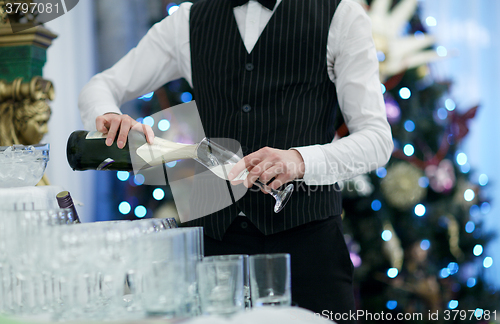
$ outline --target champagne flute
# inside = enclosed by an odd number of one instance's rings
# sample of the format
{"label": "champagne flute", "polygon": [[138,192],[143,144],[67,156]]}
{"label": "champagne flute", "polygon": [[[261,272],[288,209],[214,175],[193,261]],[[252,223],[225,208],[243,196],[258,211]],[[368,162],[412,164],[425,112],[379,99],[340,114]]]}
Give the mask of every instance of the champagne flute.
{"label": "champagne flute", "polygon": [[[237,162],[242,159],[236,154],[205,137],[196,147],[196,156],[194,159],[203,165],[219,177],[228,181],[228,174]],[[274,212],[277,213],[282,210],[288,201],[294,188],[293,184],[287,185],[284,189],[280,190],[272,189],[265,184],[258,180],[254,183],[263,190],[271,195],[276,201],[274,208]],[[237,181],[245,179],[249,173],[247,169],[245,169],[237,176],[233,180]]]}

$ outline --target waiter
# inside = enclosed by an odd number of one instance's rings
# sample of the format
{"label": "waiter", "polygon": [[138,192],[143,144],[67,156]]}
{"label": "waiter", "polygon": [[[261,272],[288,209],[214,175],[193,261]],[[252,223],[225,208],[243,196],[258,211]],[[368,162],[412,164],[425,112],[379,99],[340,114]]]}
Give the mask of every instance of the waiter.
{"label": "waiter", "polygon": [[[79,103],[82,119],[87,129],[95,128],[107,135],[107,144],[111,145],[115,138],[119,147],[124,147],[129,129],[137,122],[119,111],[120,104],[152,91],[170,81],[183,76],[193,88],[202,123],[207,137],[232,138],[239,141],[246,157],[235,166],[234,172],[247,168],[250,172],[243,185],[251,187],[258,178],[274,189],[294,180],[296,189],[286,207],[278,214],[273,213],[274,200],[270,196],[250,190],[236,203],[220,211],[194,221],[189,225],[204,227],[206,255],[225,254],[290,253],[292,266],[292,299],[297,305],[319,313],[347,314],[355,311],[352,283],[353,269],[342,234],[341,201],[338,182],[385,165],[393,149],[390,127],[387,121],[378,73],[378,62],[371,34],[371,24],[363,8],[352,0],[202,0],[194,4],[184,2],[174,14],[155,24],[135,48],[111,68],[93,77],[81,92]],[[338,105],[351,135],[334,141],[336,110]],[[154,137],[150,128],[145,132],[149,143]]]}

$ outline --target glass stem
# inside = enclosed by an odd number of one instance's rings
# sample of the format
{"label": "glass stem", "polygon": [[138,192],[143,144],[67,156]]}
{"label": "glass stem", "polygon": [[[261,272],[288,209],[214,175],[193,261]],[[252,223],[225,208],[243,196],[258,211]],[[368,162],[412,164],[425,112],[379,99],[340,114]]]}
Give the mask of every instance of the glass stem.
{"label": "glass stem", "polygon": [[278,198],[278,191],[269,187],[263,183],[259,180],[256,180],[255,184],[263,190],[272,196],[276,199]]}

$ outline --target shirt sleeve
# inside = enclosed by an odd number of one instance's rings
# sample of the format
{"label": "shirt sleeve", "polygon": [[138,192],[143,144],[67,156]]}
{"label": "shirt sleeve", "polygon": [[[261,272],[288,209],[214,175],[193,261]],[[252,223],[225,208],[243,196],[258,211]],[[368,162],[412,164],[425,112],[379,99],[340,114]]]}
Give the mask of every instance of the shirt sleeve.
{"label": "shirt sleeve", "polygon": [[122,114],[119,107],[124,103],[153,91],[170,81],[183,77],[191,81],[189,45],[189,16],[192,3],[183,3],[173,15],[167,17],[153,26],[141,40],[135,48],[130,51],[112,67],[96,75],[85,85],[80,93],[78,103],[82,120],[85,128],[89,130],[95,130],[95,121],[97,117],[106,113],[115,113]]}
{"label": "shirt sleeve", "polygon": [[393,150],[393,144],[390,126],[387,120],[379,75],[379,65],[371,30],[371,22],[364,10],[360,5],[350,0],[344,0],[339,4],[331,24],[329,35],[327,53],[327,64],[330,77],[335,84],[340,108],[350,135],[323,145],[315,145],[295,148],[302,156],[305,163],[305,173],[303,179],[307,185],[316,184],[325,185],[348,179],[375,169],[387,163]]}

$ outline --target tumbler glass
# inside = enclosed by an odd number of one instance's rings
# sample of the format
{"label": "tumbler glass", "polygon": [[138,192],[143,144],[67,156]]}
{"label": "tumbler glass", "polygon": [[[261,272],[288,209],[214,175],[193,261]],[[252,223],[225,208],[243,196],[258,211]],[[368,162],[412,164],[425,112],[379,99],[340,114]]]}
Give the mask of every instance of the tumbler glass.
{"label": "tumbler glass", "polygon": [[197,267],[199,283],[199,288],[202,312],[205,314],[227,315],[231,315],[239,311],[244,310],[243,270],[243,259],[236,259],[234,260],[215,260],[211,262],[200,262]]}
{"label": "tumbler glass", "polygon": [[252,303],[253,307],[268,306],[291,306],[291,283],[290,254],[262,254],[260,255],[253,255],[249,257],[250,269],[251,295]]}

